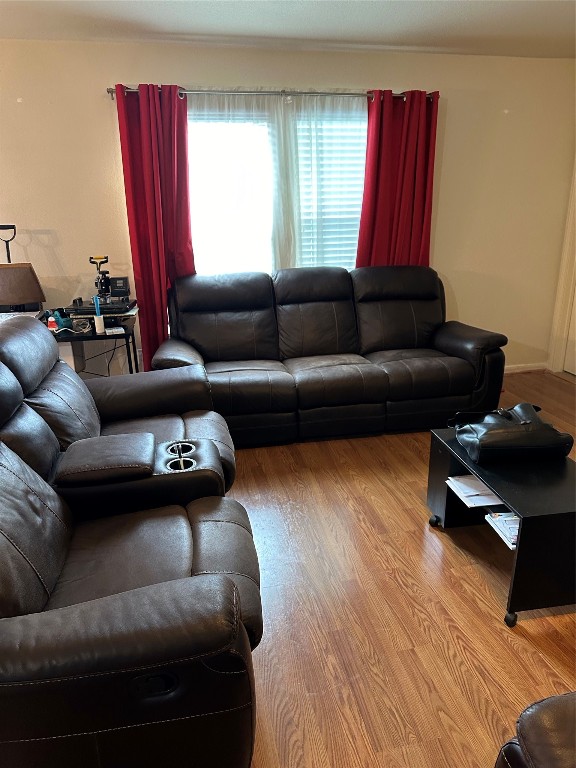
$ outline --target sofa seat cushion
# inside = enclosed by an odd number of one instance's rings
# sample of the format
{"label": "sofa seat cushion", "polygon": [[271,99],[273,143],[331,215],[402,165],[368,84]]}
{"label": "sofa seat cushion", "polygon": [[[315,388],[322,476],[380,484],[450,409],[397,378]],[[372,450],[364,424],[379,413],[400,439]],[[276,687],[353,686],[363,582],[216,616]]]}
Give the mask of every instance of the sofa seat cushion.
{"label": "sofa seat cushion", "polygon": [[162,508],[102,518],[82,523],[75,528],[66,560],[56,586],[46,607],[49,610],[88,601],[153,584],[186,577],[191,574],[192,554],[192,534],[185,509],[176,505]]}
{"label": "sofa seat cushion", "polygon": [[425,348],[380,351],[367,354],[366,358],[381,368],[386,374],[389,380],[389,390],[388,399],[393,401],[452,396],[457,395],[468,395],[474,389],[475,373],[471,364],[460,358],[448,356],[436,350]]}
{"label": "sofa seat cushion", "polygon": [[295,413],[297,409],[296,389],[294,380],[283,364],[278,361],[261,359],[206,363],[206,369],[211,388],[214,409],[225,416],[232,414],[237,415],[265,413]]}
{"label": "sofa seat cushion", "polygon": [[230,489],[235,477],[235,460],[234,445],[224,418],[218,413],[211,411],[190,411],[182,415],[174,414],[135,419],[117,421],[102,425],[101,435],[131,434],[145,432],[150,432],[154,435],[156,443],[190,439],[209,439],[217,446],[222,464],[226,490]]}
{"label": "sofa seat cushion", "polygon": [[186,508],[177,505],[93,520],[76,525],[66,560],[58,581],[46,606],[47,610],[78,604],[146,586],[188,577],[198,574],[221,573],[228,575],[239,587],[243,620],[254,646],[261,639],[262,629],[258,563],[247,513],[237,501],[219,497],[208,497],[188,504]]}
{"label": "sofa seat cushion", "polygon": [[356,354],[333,354],[289,359],[285,361],[286,367],[294,378],[297,388],[299,409],[362,404],[382,403],[386,401],[388,392],[388,379],[382,369]]}

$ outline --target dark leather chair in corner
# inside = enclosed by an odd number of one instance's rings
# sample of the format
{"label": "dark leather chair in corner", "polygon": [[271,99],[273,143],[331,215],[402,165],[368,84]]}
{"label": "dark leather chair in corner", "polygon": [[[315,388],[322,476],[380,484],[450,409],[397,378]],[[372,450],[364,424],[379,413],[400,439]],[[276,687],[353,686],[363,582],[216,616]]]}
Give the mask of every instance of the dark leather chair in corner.
{"label": "dark leather chair in corner", "polygon": [[156,442],[195,440],[211,441],[216,446],[226,491],[231,487],[235,474],[234,445],[224,418],[212,410],[212,396],[203,366],[195,365],[174,369],[83,380],[64,362],[59,359],[58,345],[51,332],[39,321],[26,316],[15,316],[0,322],[0,439],[32,466],[43,478],[51,482],[57,469],[58,455],[76,441],[104,436],[147,433],[153,435]]}
{"label": "dark leather chair in corner", "polygon": [[183,768],[249,768],[253,749],[255,708],[251,651],[261,639],[262,627],[258,564],[247,513],[237,501],[220,497],[202,498],[185,506],[173,505],[77,523],[70,508],[47,483],[10,449],[0,442],[0,765],[4,768]]}
{"label": "dark leather chair in corner", "polygon": [[495,768],[574,768],[576,764],[576,692],[570,692],[565,694],[552,696],[533,703],[523,711],[517,721],[517,735],[502,746],[496,761]]}

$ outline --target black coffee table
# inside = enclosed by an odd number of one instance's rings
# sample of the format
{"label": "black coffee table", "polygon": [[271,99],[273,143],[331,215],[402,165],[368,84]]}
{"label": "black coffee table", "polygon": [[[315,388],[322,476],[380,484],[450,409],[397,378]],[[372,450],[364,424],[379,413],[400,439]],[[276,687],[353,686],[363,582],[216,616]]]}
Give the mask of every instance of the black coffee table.
{"label": "black coffee table", "polygon": [[429,521],[432,526],[440,525],[444,528],[485,523],[486,509],[469,509],[445,483],[446,477],[468,474],[475,475],[496,495],[506,507],[520,518],[520,523],[510,584],[505,622],[510,628],[516,624],[518,611],[576,604],[576,464],[569,459],[547,461],[537,460],[516,461],[481,467],[470,460],[467,453],[456,440],[454,429],[432,430],[431,437],[427,502],[432,514]]}

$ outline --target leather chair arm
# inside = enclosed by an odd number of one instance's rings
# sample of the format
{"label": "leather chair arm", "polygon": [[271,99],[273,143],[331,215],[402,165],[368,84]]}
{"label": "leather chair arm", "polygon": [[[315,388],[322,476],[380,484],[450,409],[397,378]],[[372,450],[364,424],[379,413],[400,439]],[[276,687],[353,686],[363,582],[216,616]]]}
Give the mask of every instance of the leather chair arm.
{"label": "leather chair arm", "polygon": [[202,355],[193,347],[185,341],[177,339],[168,339],[161,344],[156,351],[152,359],[152,369],[165,369],[197,364],[203,365],[204,361]]}
{"label": "leather chair arm", "polygon": [[101,419],[104,423],[134,418],[143,418],[170,413],[182,414],[191,410],[212,410],[212,399],[209,385],[204,367],[197,365],[192,365],[184,368],[152,371],[86,380],[86,384],[94,399]]}
{"label": "leather chair arm", "polygon": [[572,768],[576,763],[576,692],[570,692],[565,694],[552,696],[532,704],[523,711],[517,722],[517,738],[526,759],[526,765],[532,768]]}
{"label": "leather chair arm", "polygon": [[472,364],[478,377],[480,374],[485,354],[505,346],[509,340],[502,334],[485,330],[456,321],[447,321],[436,331],[433,341],[433,345],[437,350],[449,355],[465,359]]}
{"label": "leather chair arm", "polygon": [[525,759],[520,746],[516,739],[511,739],[502,746],[498,755],[495,768],[529,768],[529,767]]}
{"label": "leather chair arm", "polygon": [[497,758],[495,768],[572,768],[576,763],[576,692],[569,692],[565,694],[551,696],[532,704],[522,712],[516,723],[517,736],[503,745]]}
{"label": "leather chair arm", "polygon": [[81,676],[102,675],[148,668],[161,664],[221,653],[234,644],[240,621],[239,597],[235,585],[224,575],[208,574],[160,583],[62,608],[0,620],[0,700],[9,686]]}
{"label": "leather chair arm", "polygon": [[[125,728],[161,722],[181,722],[185,727],[204,713],[250,706],[253,688],[251,653],[246,631],[239,617],[238,595],[234,584],[224,575],[210,574],[167,582],[43,613],[0,620],[0,749],[5,765],[16,765],[11,758],[11,743],[17,742],[15,754],[20,755],[23,745],[42,738],[57,742],[60,738],[106,733],[111,737]],[[33,764],[24,760],[17,765]],[[229,690],[234,685],[235,697]]]}

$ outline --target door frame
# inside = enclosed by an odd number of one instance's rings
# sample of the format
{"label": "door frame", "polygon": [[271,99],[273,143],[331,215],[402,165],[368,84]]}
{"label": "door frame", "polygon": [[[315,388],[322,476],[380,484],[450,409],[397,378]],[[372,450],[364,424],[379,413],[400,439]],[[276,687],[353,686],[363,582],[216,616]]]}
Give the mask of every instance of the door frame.
{"label": "door frame", "polygon": [[571,191],[569,198],[564,238],[557,289],[555,309],[553,318],[550,351],[548,365],[551,371],[563,371],[573,302],[575,294],[576,282],[576,266],[574,257],[576,246],[575,232],[576,224],[575,208],[576,202],[576,162],[573,171]]}

